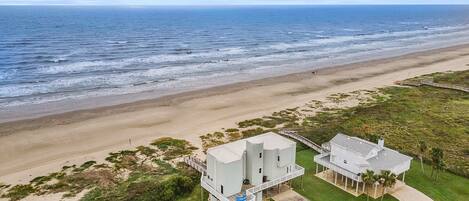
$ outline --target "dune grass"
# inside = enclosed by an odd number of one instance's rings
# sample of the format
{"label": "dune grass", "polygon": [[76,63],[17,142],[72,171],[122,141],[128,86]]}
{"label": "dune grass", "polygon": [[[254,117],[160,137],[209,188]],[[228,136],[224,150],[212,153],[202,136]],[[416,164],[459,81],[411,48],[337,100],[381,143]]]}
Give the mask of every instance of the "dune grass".
{"label": "dune grass", "polygon": [[[377,98],[376,102],[355,107],[332,112],[325,112],[305,119],[301,126],[295,128],[303,135],[318,143],[328,142],[335,134],[340,132],[374,141],[379,137],[384,137],[386,146],[414,156],[419,154],[417,143],[424,140],[429,147],[437,147],[444,150],[444,160],[449,170],[460,175],[469,176],[469,103],[469,94],[464,92],[423,86],[410,88],[398,87],[389,87],[379,90],[384,96]],[[423,158],[430,160],[429,152]]]}

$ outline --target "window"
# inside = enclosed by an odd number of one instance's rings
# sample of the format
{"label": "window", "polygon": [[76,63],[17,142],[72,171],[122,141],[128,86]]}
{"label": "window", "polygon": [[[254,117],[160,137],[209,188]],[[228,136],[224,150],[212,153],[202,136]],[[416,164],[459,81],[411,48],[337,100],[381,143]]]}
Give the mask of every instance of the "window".
{"label": "window", "polygon": [[221,185],[221,192],[223,195],[223,185]]}
{"label": "window", "polygon": [[287,173],[289,173],[289,167],[287,165]]}
{"label": "window", "polygon": [[262,173],[262,168],[259,168],[259,173]]}
{"label": "window", "polygon": [[278,156],[277,159],[277,161],[280,161],[280,156]]}
{"label": "window", "polygon": [[344,164],[347,164],[347,160],[344,160]]}
{"label": "window", "polygon": [[262,153],[259,153],[259,158],[262,158]]}

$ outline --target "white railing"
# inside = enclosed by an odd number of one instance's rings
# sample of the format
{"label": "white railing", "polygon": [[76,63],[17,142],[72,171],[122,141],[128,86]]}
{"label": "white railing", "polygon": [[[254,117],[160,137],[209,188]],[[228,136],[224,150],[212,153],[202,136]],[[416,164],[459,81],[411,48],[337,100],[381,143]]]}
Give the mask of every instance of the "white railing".
{"label": "white railing", "polygon": [[323,161],[320,159],[326,156],[331,154],[329,153],[323,153],[314,156],[314,162],[315,162],[320,165],[325,167],[338,173],[354,180],[357,181],[361,182],[361,177],[353,173],[343,169],[335,165],[330,162],[326,161]]}
{"label": "white railing", "polygon": [[207,168],[205,163],[198,158],[190,156],[186,157],[183,158],[184,162],[196,170],[203,174],[205,173]]}
{"label": "white railing", "polygon": [[297,134],[297,132],[295,131],[283,130],[278,132],[280,134],[294,139],[300,142],[313,149],[319,153],[322,153],[326,151],[322,147],[305,137],[301,135]]}
{"label": "white railing", "polygon": [[207,183],[204,178],[204,175],[202,175],[201,178],[201,186],[206,190],[212,195],[216,197],[218,200],[223,201],[231,201],[223,195]]}
{"label": "white railing", "polygon": [[261,184],[246,190],[246,197],[247,197],[246,201],[254,201],[256,198],[255,193],[259,192],[272,187],[297,177],[304,175],[305,171],[303,167],[300,166],[295,164],[295,170],[292,172],[288,174],[278,178],[271,181],[265,182]]}

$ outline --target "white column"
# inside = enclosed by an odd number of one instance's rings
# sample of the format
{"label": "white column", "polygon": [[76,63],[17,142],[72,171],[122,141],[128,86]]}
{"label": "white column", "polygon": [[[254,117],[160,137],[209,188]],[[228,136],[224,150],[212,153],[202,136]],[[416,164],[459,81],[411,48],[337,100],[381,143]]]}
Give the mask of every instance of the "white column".
{"label": "white column", "polygon": [[358,188],[359,184],[358,186],[358,180],[356,183],[356,192],[358,195]]}
{"label": "white column", "polygon": [[335,174],[334,183],[335,184],[337,184],[337,172],[333,173]]}
{"label": "white column", "polygon": [[316,175],[318,172],[318,164],[316,164]]}
{"label": "white column", "polygon": [[362,182],[363,185],[362,192],[366,191],[365,190],[366,183],[364,182]]}
{"label": "white column", "polygon": [[403,174],[402,182],[405,183],[405,170]]}
{"label": "white column", "polygon": [[344,185],[345,189],[346,191],[347,189],[347,185],[348,179],[349,178],[345,177],[345,187]]}

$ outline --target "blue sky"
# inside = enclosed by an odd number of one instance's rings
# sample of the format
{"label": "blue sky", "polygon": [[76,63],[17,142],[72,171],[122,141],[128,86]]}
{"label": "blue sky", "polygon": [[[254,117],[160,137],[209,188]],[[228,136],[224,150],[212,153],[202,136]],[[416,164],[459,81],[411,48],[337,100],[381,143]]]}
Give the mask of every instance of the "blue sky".
{"label": "blue sky", "polygon": [[285,4],[469,4],[469,0],[0,0],[0,5],[12,5],[10,4],[19,5],[237,5],[276,4],[284,5]]}

